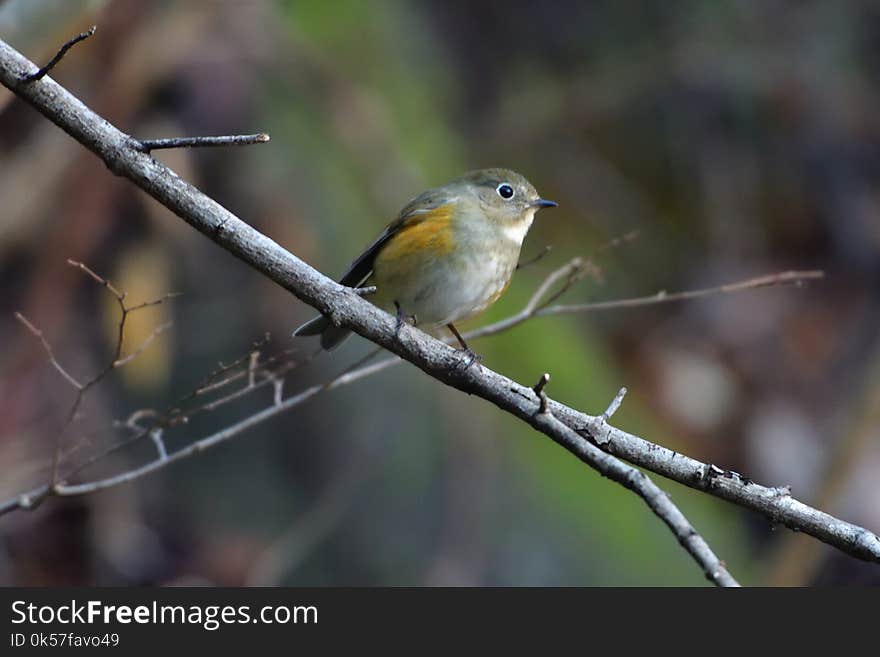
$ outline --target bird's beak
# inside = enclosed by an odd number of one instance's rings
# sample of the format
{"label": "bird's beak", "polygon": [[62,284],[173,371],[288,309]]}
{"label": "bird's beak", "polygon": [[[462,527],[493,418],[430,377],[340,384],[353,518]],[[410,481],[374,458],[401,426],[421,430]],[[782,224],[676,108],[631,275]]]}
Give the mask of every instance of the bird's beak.
{"label": "bird's beak", "polygon": [[546,208],[557,207],[559,204],[553,201],[539,198],[531,202],[530,206],[537,208]]}

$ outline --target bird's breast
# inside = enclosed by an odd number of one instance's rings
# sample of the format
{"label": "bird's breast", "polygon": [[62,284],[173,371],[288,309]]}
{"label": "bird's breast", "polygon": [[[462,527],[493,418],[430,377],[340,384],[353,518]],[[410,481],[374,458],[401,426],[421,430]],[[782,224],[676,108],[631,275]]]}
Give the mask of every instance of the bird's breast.
{"label": "bird's breast", "polygon": [[396,301],[406,314],[415,314],[420,325],[443,325],[456,322],[478,314],[498,299],[507,287],[518,262],[520,249],[519,243],[492,235],[460,235],[448,252],[441,254],[427,250],[391,261],[386,258],[377,259],[373,282],[377,286],[376,303],[390,310]]}

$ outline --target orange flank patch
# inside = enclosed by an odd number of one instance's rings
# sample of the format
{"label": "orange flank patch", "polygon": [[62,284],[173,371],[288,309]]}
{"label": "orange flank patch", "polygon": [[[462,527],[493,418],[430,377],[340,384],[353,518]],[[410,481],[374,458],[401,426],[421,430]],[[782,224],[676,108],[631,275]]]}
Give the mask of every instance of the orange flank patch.
{"label": "orange flank patch", "polygon": [[446,255],[452,251],[454,244],[451,225],[453,207],[450,203],[425,212],[414,215],[406,220],[405,224],[380,252],[379,259],[389,262],[395,262],[419,254],[430,254],[436,257]]}

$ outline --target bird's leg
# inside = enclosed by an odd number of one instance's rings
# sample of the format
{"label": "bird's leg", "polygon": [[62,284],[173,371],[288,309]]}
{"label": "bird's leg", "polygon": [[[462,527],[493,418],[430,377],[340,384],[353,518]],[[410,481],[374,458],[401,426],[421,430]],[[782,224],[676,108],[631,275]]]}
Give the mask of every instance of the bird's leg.
{"label": "bird's leg", "polygon": [[461,335],[452,323],[445,325],[453,334],[461,345],[463,352],[470,357],[465,366],[464,369],[468,368],[475,362],[482,360],[482,357],[471,350]]}
{"label": "bird's leg", "polygon": [[417,322],[417,318],[415,314],[410,315],[406,315],[399,304],[395,299],[394,304],[396,311],[395,339],[399,340],[399,334],[404,322],[409,321],[414,327]]}

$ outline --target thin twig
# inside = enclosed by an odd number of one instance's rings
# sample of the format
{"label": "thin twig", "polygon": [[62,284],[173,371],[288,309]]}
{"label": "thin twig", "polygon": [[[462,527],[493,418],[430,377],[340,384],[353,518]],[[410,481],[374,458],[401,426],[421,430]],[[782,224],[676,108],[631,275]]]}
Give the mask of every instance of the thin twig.
{"label": "thin twig", "polygon": [[92,27],[72,38],[65,43],[61,47],[50,61],[44,66],[31,74],[25,75],[20,78],[21,82],[28,83],[39,80],[49,73],[65,55],[69,49],[78,43],[92,36],[96,31],[97,27],[93,25]]}
{"label": "thin twig", "polygon": [[[367,376],[372,373],[369,366],[355,372],[348,372],[348,368],[325,384],[314,385],[291,397],[280,401],[276,392],[272,404],[264,409],[234,424],[197,441],[163,458],[159,457],[143,466],[106,478],[80,484],[57,484],[53,493],[62,496],[71,496],[87,494],[133,481],[169,464],[197,454],[228,440],[278,414],[302,403],[322,392]],[[8,502],[0,505],[0,515],[10,509]],[[40,488],[26,494],[30,496],[39,495]]]}
{"label": "thin twig", "polygon": [[517,264],[515,269],[518,271],[529,267],[540,261],[552,251],[552,245],[545,245],[536,255],[529,259],[522,261]]}
{"label": "thin twig", "polygon": [[[385,369],[386,365],[368,365],[352,371],[353,367],[358,367],[381,351],[377,349],[357,361],[324,384],[316,384],[289,398],[280,400],[283,388],[276,383],[273,398],[273,404],[263,411],[240,422],[192,443],[188,447],[154,461],[140,468],[105,479],[73,485],[55,485],[52,489],[47,485],[39,486],[32,490],[0,503],[0,516],[16,509],[28,510],[34,508],[48,496],[54,494],[71,496],[90,493],[132,481],[148,474],[163,466],[194,455],[210,447],[235,437],[244,431],[258,424],[305,402],[320,393],[353,383]],[[113,448],[75,468],[67,477],[71,477],[117,450]],[[136,427],[141,418],[152,415],[153,411],[137,411],[124,423]],[[141,429],[135,439],[149,435],[158,425]],[[251,389],[247,388],[228,397],[237,398]],[[254,387],[260,387],[262,382],[257,382]]]}
{"label": "thin twig", "polygon": [[155,328],[136,349],[126,356],[113,361],[112,366],[113,368],[117,368],[123,366],[133,360],[139,355],[151,344],[153,340],[166,330],[172,326],[173,322],[169,321]]}
{"label": "thin twig", "polygon": [[125,294],[121,292],[107,279],[99,275],[86,265],[84,263],[71,259],[67,259],[67,264],[83,272],[99,284],[105,287],[115,296],[117,300],[124,300]]}
{"label": "thin twig", "polygon": [[802,286],[806,281],[824,278],[824,272],[820,270],[798,271],[783,272],[755,277],[719,286],[669,293],[662,291],[647,296],[616,300],[580,304],[558,305],[548,305],[541,300],[551,287],[562,278],[567,278],[566,283],[550,298],[555,299],[563,292],[569,290],[577,280],[573,271],[583,266],[583,259],[576,258],[549,275],[520,312],[497,322],[474,330],[463,335],[466,340],[492,336],[510,329],[534,317],[540,317],[630,308],[691,300],[718,294],[727,294],[773,286]]}
{"label": "thin twig", "polygon": [[56,436],[52,460],[50,483],[46,490],[53,492],[59,480],[59,469],[63,448],[63,438],[67,429],[76,418],[87,391],[105,378],[113,369],[123,366],[138,356],[156,337],[170,326],[170,322],[158,327],[130,354],[123,358],[122,353],[125,325],[130,313],[148,307],[157,305],[174,295],[166,295],[161,298],[130,307],[125,304],[126,293],[120,291],[107,279],[99,275],[83,263],[68,259],[67,263],[86,274],[91,279],[109,291],[118,303],[120,310],[117,338],[113,357],[108,364],[95,375],[84,383],[80,383],[63,368],[55,357],[51,346],[44,336],[42,331],[38,329],[20,313],[16,313],[16,318],[26,326],[40,341],[49,358],[50,362],[76,390],[76,396],[69,410],[65,421]]}
{"label": "thin twig", "polygon": [[285,382],[283,378],[272,379],[273,387],[273,402],[276,407],[281,406],[283,402],[283,398],[284,384]]}
{"label": "thin twig", "polygon": [[42,331],[32,323],[20,312],[15,312],[13,316],[20,322],[35,336],[39,339],[48,357],[49,363],[76,389],[81,389],[83,386],[71,375],[66,370],[55,357],[53,350],[50,344],[46,339]]}
{"label": "thin twig", "polygon": [[206,136],[138,140],[137,145],[142,152],[149,153],[154,150],[164,149],[239,146],[252,145],[270,142],[270,136],[264,132],[256,134],[240,135]]}
{"label": "thin twig", "polygon": [[629,308],[689,300],[715,295],[732,293],[772,286],[782,286],[789,285],[802,286],[806,281],[824,278],[824,272],[820,270],[810,270],[808,271],[790,271],[756,277],[735,283],[702,289],[671,293],[660,291],[652,295],[627,299],[568,305],[559,305],[541,309],[535,315],[542,316],[577,313],[602,310]]}
{"label": "thin twig", "polygon": [[627,387],[622,387],[604,412],[600,416],[601,419],[606,422],[615,414],[621,405],[624,398],[627,393]]}
{"label": "thin twig", "polygon": [[[245,371],[239,371],[227,376],[223,376],[245,363],[250,361],[250,352],[228,364],[220,363],[218,368],[209,374],[193,391],[178,402],[180,404],[190,399],[210,393],[216,389],[224,387],[230,383],[241,378],[245,375]],[[264,338],[251,344],[253,351],[259,352],[270,340],[268,332]],[[293,353],[293,348],[283,351],[283,357]],[[274,357],[264,362],[263,366],[267,365],[278,357]]]}
{"label": "thin twig", "polygon": [[146,301],[136,305],[127,307],[125,312],[131,313],[150,307],[159,305],[171,299],[181,296],[183,294],[175,291],[170,293],[167,293],[161,297],[152,300]]}
{"label": "thin twig", "polygon": [[[180,399],[172,409],[165,414],[160,414],[151,409],[141,409],[133,413],[124,421],[115,421],[114,426],[126,428],[133,432],[129,437],[101,452],[90,457],[65,474],[64,478],[68,480],[110,455],[119,451],[148,436],[151,431],[167,429],[186,424],[195,416],[213,411],[272,383],[276,401],[283,392],[284,377],[290,371],[311,361],[315,355],[305,359],[282,361],[281,358],[289,356],[294,350],[288,349],[261,362],[254,373],[260,373],[263,378],[247,383],[244,387],[193,408],[183,409],[185,403],[210,392],[215,392],[245,377],[248,373],[248,369],[244,369],[219,381],[208,384],[204,383],[192,392]],[[230,370],[234,366],[241,365],[246,361],[250,362],[251,356],[246,354],[229,365],[223,366],[208,377],[207,381]],[[145,426],[138,425],[138,421],[146,417],[151,418],[152,422]],[[254,346],[261,346],[266,341],[259,341]]]}
{"label": "thin twig", "polygon": [[138,423],[145,418],[155,418],[157,414],[155,410],[149,409],[140,409],[131,413],[127,419],[119,423],[120,425],[135,431],[139,431],[144,428]]}
{"label": "thin twig", "polygon": [[161,428],[157,428],[149,432],[150,437],[154,443],[157,450],[158,457],[161,462],[167,459],[167,452],[163,437],[163,432]]}
{"label": "thin twig", "polygon": [[248,387],[253,387],[255,383],[256,372],[259,362],[260,352],[256,350],[251,352],[247,367]]}
{"label": "thin twig", "polygon": [[542,414],[547,412],[547,396],[544,389],[550,380],[550,373],[544,372],[537,383],[532,388],[533,392],[537,395],[540,401],[538,412]]}

